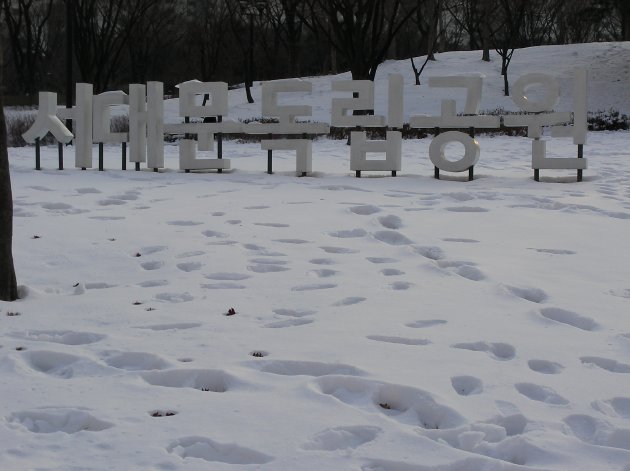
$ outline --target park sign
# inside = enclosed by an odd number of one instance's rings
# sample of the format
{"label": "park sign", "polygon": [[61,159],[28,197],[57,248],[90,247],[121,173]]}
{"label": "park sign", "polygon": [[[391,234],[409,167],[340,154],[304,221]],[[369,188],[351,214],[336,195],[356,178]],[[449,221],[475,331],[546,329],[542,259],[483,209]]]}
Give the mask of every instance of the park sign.
{"label": "park sign", "polygon": [[[312,93],[312,82],[298,79],[263,82],[261,112],[265,122],[241,122],[228,119],[228,83],[191,81],[179,84],[179,114],[184,122],[165,125],[163,83],[130,84],[128,95],[121,91],[105,92],[94,96],[92,84],[76,84],[76,105],[71,108],[58,108],[56,93],[40,91],[38,113],[33,125],[23,136],[26,142],[36,144],[36,168],[40,169],[39,148],[40,140],[50,132],[59,141],[60,169],[63,168],[63,143],[75,142],[75,166],[84,170],[93,166],[93,143],[99,144],[99,170],[103,170],[103,143],[123,143],[122,169],[126,169],[126,144],[130,144],[128,159],[138,171],[142,163],[156,172],[164,166],[164,140],[166,135],[179,135],[179,168],[187,172],[193,170],[230,169],[231,162],[222,156],[222,137],[231,134],[262,135],[261,147],[268,151],[267,172],[272,173],[272,150],[294,150],[296,154],[296,172],[302,176],[312,171],[312,142],[309,136],[329,134],[329,124],[307,122],[312,115],[312,106],[298,104],[279,104],[279,95],[284,94],[283,103],[293,94]],[[461,88],[467,91],[463,112],[457,113],[454,99],[442,99],[440,116],[410,116],[409,127],[417,129],[434,129],[436,134],[429,147],[429,158],[434,165],[436,178],[443,172],[468,172],[468,179],[472,181],[474,168],[479,159],[480,147],[475,137],[475,129],[496,129],[500,127],[525,127],[532,142],[531,166],[538,181],[540,169],[576,169],[578,182],[587,166],[583,153],[587,132],[587,70],[579,69],[574,73],[573,112],[554,112],[560,96],[560,86],[554,77],[541,73],[528,73],[517,79],[512,90],[512,99],[522,112],[502,115],[479,115],[483,81],[481,76],[449,76],[429,78],[429,87]],[[330,126],[356,128],[351,133],[350,168],[359,178],[362,171],[386,171],[395,176],[401,169],[402,132],[404,111],[403,76],[391,73],[388,80],[387,116],[373,115],[354,115],[353,110],[374,110],[374,82],[367,80],[340,80],[331,82],[331,91],[347,93],[347,97],[332,97]],[[570,137],[578,148],[577,158],[547,158],[543,128],[550,128],[550,137]],[[111,132],[111,106],[128,105],[129,132]],[[464,155],[455,159],[445,157],[446,146],[454,141],[463,145]],[[385,140],[368,140],[365,128],[387,128]],[[69,119],[73,120],[74,135],[62,122]],[[533,86],[540,92],[535,97],[527,95]],[[368,153],[385,155],[381,158],[368,158]],[[206,156],[198,156],[198,151],[204,152]]]}

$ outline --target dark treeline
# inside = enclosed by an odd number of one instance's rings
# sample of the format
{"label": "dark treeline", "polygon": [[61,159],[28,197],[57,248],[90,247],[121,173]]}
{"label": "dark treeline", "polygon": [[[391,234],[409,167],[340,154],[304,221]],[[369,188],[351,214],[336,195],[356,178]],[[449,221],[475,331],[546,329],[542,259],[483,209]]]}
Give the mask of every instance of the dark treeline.
{"label": "dark treeline", "polygon": [[[156,80],[164,82],[167,93],[173,93],[175,84],[195,78],[204,81],[225,81],[232,85],[244,84],[248,87],[255,81],[350,71],[354,79],[373,79],[378,66],[383,60],[427,56],[449,50],[480,50],[480,59],[488,60],[490,51],[498,51],[505,72],[507,93],[507,69],[514,49],[531,46],[599,41],[630,40],[630,0],[239,0],[0,0],[1,46],[4,54],[5,96],[33,102],[38,90],[56,91],[63,95],[68,81],[66,64],[68,31],[72,33],[72,80],[93,83],[96,92],[126,88],[128,84]],[[412,64],[419,78],[421,62]]]}

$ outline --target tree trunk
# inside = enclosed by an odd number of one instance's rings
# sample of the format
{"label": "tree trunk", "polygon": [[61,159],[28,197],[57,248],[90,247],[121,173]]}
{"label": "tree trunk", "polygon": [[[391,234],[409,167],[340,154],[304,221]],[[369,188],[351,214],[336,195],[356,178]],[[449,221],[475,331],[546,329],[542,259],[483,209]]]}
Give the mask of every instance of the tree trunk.
{"label": "tree trunk", "polygon": [[490,22],[491,8],[488,0],[482,0],[481,5],[482,9],[480,13],[481,21],[481,36],[483,52],[482,59],[483,61],[490,62],[490,50],[491,34],[489,20]]}
{"label": "tree trunk", "polygon": [[510,96],[508,73],[509,60],[507,54],[507,53],[504,49],[501,53],[502,59],[501,74],[504,80],[504,96]]}
{"label": "tree trunk", "polygon": [[2,93],[1,50],[0,52],[0,162],[0,300],[7,301],[13,301],[18,298],[17,285],[12,254],[13,204],[8,159],[6,126],[3,105]]}
{"label": "tree trunk", "polygon": [[624,41],[630,41],[630,3],[626,0],[619,0],[619,7],[621,15],[622,39]]}

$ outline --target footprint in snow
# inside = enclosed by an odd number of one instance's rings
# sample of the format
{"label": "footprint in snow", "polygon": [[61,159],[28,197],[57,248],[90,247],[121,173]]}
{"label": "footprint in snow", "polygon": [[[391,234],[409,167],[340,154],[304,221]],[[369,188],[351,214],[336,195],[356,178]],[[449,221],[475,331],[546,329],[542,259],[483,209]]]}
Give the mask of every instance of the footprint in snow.
{"label": "footprint in snow", "polygon": [[461,213],[475,213],[488,212],[491,210],[484,208],[480,207],[466,206],[459,206],[455,207],[449,207],[445,208],[446,210],[447,211]]}
{"label": "footprint in snow", "polygon": [[79,332],[68,330],[32,330],[27,332],[12,334],[13,337],[32,341],[49,342],[66,345],[88,345],[102,340],[107,336],[99,334],[86,332]]}
{"label": "footprint in snow", "polygon": [[186,227],[201,225],[204,223],[198,221],[184,220],[174,220],[172,221],[167,221],[166,224],[169,225],[179,226]]}
{"label": "footprint in snow", "polygon": [[378,427],[374,426],[339,426],[341,427],[329,428],[324,430],[316,434],[300,448],[305,450],[320,451],[326,451],[349,450],[355,449],[364,444],[372,441],[383,431]]}
{"label": "footprint in snow", "polygon": [[543,290],[539,288],[523,287],[518,287],[506,285],[504,287],[507,291],[515,296],[528,301],[539,304],[542,303],[548,299],[547,293]]}
{"label": "footprint in snow", "polygon": [[516,383],[515,387],[519,393],[532,400],[549,404],[558,405],[566,405],[570,402],[566,398],[562,397],[551,388],[531,383]]}
{"label": "footprint in snow", "polygon": [[190,458],[201,459],[210,462],[214,462],[225,463],[235,465],[262,465],[271,461],[275,458],[252,449],[240,446],[234,443],[221,443],[205,437],[192,436],[190,437],[184,437],[174,441],[165,449],[169,452],[176,455],[183,459]]}
{"label": "footprint in snow", "polygon": [[586,331],[593,331],[598,329],[599,325],[592,318],[580,315],[574,312],[558,308],[550,307],[548,308],[544,308],[540,310],[541,315],[545,318],[558,323],[568,325]]}
{"label": "footprint in snow", "polygon": [[247,274],[232,272],[215,272],[217,273],[212,273],[204,275],[204,278],[211,280],[226,281],[240,281],[245,280],[251,278],[251,276]]}
{"label": "footprint in snow", "polygon": [[165,360],[159,356],[151,353],[141,352],[122,352],[108,351],[101,355],[104,359],[105,363],[112,367],[128,371],[162,370],[170,367],[170,364]]}
{"label": "footprint in snow", "polygon": [[166,286],[169,284],[169,280],[149,280],[142,282],[138,283],[138,286],[145,288],[157,287]]}
{"label": "footprint in snow", "polygon": [[194,300],[194,297],[188,293],[160,293],[155,295],[155,298],[160,301],[168,302],[173,303],[177,303],[188,302]]}
{"label": "footprint in snow", "polygon": [[275,273],[289,271],[290,267],[282,266],[288,262],[283,261],[280,263],[268,263],[270,262],[256,264],[247,266],[247,270],[256,273]]}
{"label": "footprint in snow", "polygon": [[481,281],[487,278],[475,265],[473,262],[459,261],[452,261],[438,260],[437,263],[439,267],[471,281]]}
{"label": "footprint in snow", "polygon": [[323,250],[327,253],[334,254],[354,254],[360,252],[358,251],[360,250],[343,247],[327,246],[322,246],[319,248]]}
{"label": "footprint in snow", "polygon": [[311,291],[329,289],[336,288],[338,284],[330,283],[318,283],[314,284],[309,284],[296,286],[290,289],[293,291],[300,292],[307,291]]}
{"label": "footprint in snow", "polygon": [[199,323],[187,323],[182,322],[178,323],[160,324],[155,325],[143,326],[135,327],[141,329],[147,329],[155,331],[175,330],[186,329],[190,329],[199,327],[203,324]]}
{"label": "footprint in snow", "polygon": [[573,414],[568,416],[563,420],[569,427],[574,436],[586,443],[593,445],[619,449],[624,450],[630,450],[630,429],[623,429],[615,427],[607,421],[584,414]]}
{"label": "footprint in snow", "polygon": [[306,244],[310,242],[308,241],[303,239],[293,238],[285,238],[281,239],[275,239],[272,241],[284,244],[292,244],[297,245]]}
{"label": "footprint in snow", "polygon": [[616,361],[616,360],[607,358],[594,356],[584,356],[579,358],[583,364],[594,365],[600,368],[613,373],[630,373],[630,364],[627,364]]}
{"label": "footprint in snow", "polygon": [[352,376],[336,375],[328,375],[315,379],[315,384],[323,394],[332,396],[349,405],[371,412],[377,411],[401,423],[420,427],[426,429],[446,429],[455,428],[466,423],[466,419],[453,409],[437,402],[429,392],[406,386],[375,381]]}
{"label": "footprint in snow", "polygon": [[443,260],[446,256],[444,252],[440,247],[434,246],[414,246],[413,249],[414,252],[424,257],[434,261]]}
{"label": "footprint in snow", "polygon": [[630,289],[613,289],[608,292],[612,295],[618,297],[630,299]]}
{"label": "footprint in snow", "polygon": [[35,410],[25,411],[12,413],[7,419],[8,423],[18,424],[33,433],[51,433],[62,432],[68,434],[72,434],[82,432],[98,432],[111,428],[115,424],[98,419],[84,410],[50,407],[46,407]]}
{"label": "footprint in snow", "polygon": [[349,208],[349,211],[355,214],[360,215],[371,215],[379,212],[382,210],[378,207],[373,205],[358,205]]}
{"label": "footprint in snow", "polygon": [[254,225],[263,227],[278,228],[286,228],[291,226],[289,224],[279,223],[254,223]]}
{"label": "footprint in snow", "polygon": [[285,376],[303,376],[320,377],[330,375],[367,376],[366,372],[358,368],[348,365],[337,363],[327,363],[307,361],[283,360],[265,360],[252,363],[252,366],[263,372],[268,373]]}
{"label": "footprint in snow", "polygon": [[447,242],[464,243],[479,243],[479,241],[475,239],[465,238],[443,238],[442,240]]}
{"label": "footprint in snow", "polygon": [[499,342],[497,343],[491,343],[480,341],[479,342],[459,343],[451,345],[452,348],[488,353],[498,360],[510,360],[514,358],[516,353],[515,349],[511,344]]}
{"label": "footprint in snow", "polygon": [[375,239],[389,245],[396,246],[410,245],[414,243],[405,236],[397,231],[389,230],[385,230],[383,231],[377,231],[372,234]]}
{"label": "footprint in snow", "polygon": [[282,308],[278,309],[273,309],[273,313],[277,315],[295,318],[299,318],[309,316],[317,313],[311,310],[291,309],[287,309]]}
{"label": "footprint in snow", "polygon": [[162,261],[148,261],[140,263],[140,266],[145,270],[150,271],[157,270],[163,267],[166,264]]}
{"label": "footprint in snow", "polygon": [[214,290],[233,289],[238,289],[238,290],[247,288],[246,286],[241,284],[229,282],[222,282],[220,283],[204,283],[200,284],[201,288],[206,289]]}
{"label": "footprint in snow", "polygon": [[405,324],[407,327],[414,328],[425,328],[440,325],[446,324],[447,322],[446,320],[438,319],[430,319],[426,320],[419,320],[415,321]]}
{"label": "footprint in snow", "polygon": [[163,245],[159,245],[155,246],[150,246],[142,247],[139,252],[143,255],[147,255],[156,253],[164,251],[168,249],[168,247]]}
{"label": "footprint in snow", "polygon": [[459,395],[464,396],[479,394],[483,391],[483,385],[482,381],[478,378],[473,376],[463,375],[461,376],[453,376],[451,379],[451,383],[453,388]]}
{"label": "footprint in snow", "polygon": [[99,194],[102,192],[101,191],[93,187],[87,187],[85,188],[78,188],[74,190],[77,192],[77,193],[82,195],[87,194]]}
{"label": "footprint in snow", "polygon": [[560,374],[565,367],[559,363],[554,362],[546,360],[534,359],[528,361],[528,365],[530,369],[536,372],[544,374]]}
{"label": "footprint in snow", "polygon": [[69,204],[59,202],[55,203],[49,202],[51,203],[45,203],[41,204],[42,208],[55,213],[72,215],[73,214],[79,214],[84,213],[89,211],[76,208]]}
{"label": "footprint in snow", "polygon": [[151,371],[141,374],[142,379],[150,385],[173,388],[187,388],[196,389],[205,392],[223,393],[236,388],[244,384],[241,380],[221,370],[213,369],[171,369],[162,371]]}
{"label": "footprint in snow", "polygon": [[398,282],[394,282],[389,285],[392,290],[399,291],[404,291],[409,289],[414,286],[414,283],[402,281],[396,281]]}
{"label": "footprint in snow", "polygon": [[59,352],[40,350],[42,351],[28,351],[24,352],[24,359],[33,370],[52,376],[65,379],[70,379],[75,377],[96,376],[101,376],[106,375],[108,368],[88,358]]}
{"label": "footprint in snow", "polygon": [[203,264],[199,262],[183,262],[176,265],[178,269],[185,272],[189,272],[196,271],[202,268]]}
{"label": "footprint in snow", "polygon": [[301,326],[310,324],[314,322],[312,319],[304,318],[293,318],[289,319],[277,321],[265,324],[263,327],[268,328],[284,328]]}
{"label": "footprint in snow", "polygon": [[630,397],[617,397],[603,401],[595,401],[592,405],[595,409],[611,417],[621,417],[626,419],[630,419]]}
{"label": "footprint in snow", "polygon": [[358,304],[365,301],[368,298],[362,297],[346,297],[332,304],[332,306],[338,307],[347,306]]}
{"label": "footprint in snow", "polygon": [[561,249],[557,249],[537,248],[531,248],[528,250],[533,250],[540,253],[544,253],[556,255],[573,255],[577,253],[577,252],[571,250]]}
{"label": "footprint in snow", "polygon": [[329,269],[320,269],[316,270],[312,270],[308,273],[313,273],[316,277],[321,278],[328,278],[334,276],[338,273],[338,271]]}
{"label": "footprint in snow", "polygon": [[335,261],[329,258],[315,258],[317,259],[313,259],[309,260],[309,263],[316,265],[332,265],[336,263]]}
{"label": "footprint in snow", "polygon": [[388,229],[395,230],[399,229],[404,226],[402,220],[400,217],[393,215],[389,215],[385,216],[382,216],[378,218],[379,223],[384,227]]}
{"label": "footprint in snow", "polygon": [[332,237],[339,238],[361,238],[366,236],[367,232],[363,229],[354,229],[350,230],[344,230],[329,232],[328,235]]}
{"label": "footprint in snow", "polygon": [[400,261],[397,259],[386,257],[367,257],[366,259],[372,263],[375,264],[396,263]]}
{"label": "footprint in snow", "polygon": [[417,339],[398,337],[394,336],[372,335],[368,335],[366,338],[370,340],[382,342],[386,343],[390,343],[403,345],[418,346],[422,346],[427,345],[431,343],[428,339]]}

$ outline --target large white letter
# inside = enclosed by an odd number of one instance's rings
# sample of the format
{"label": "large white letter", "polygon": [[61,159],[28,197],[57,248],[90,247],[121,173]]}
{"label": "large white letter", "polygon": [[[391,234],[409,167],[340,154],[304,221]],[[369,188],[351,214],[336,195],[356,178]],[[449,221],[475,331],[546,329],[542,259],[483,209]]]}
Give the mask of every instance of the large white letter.
{"label": "large white letter", "polygon": [[147,82],[147,166],[156,170],[164,167],[164,113],[163,86],[163,82]]}
{"label": "large white letter", "polygon": [[70,142],[74,136],[61,121],[56,115],[57,111],[57,97],[56,93],[48,92],[39,92],[39,106],[37,115],[35,121],[29,130],[22,135],[23,139],[28,143],[33,143],[38,139],[42,139],[50,131],[59,142],[65,143]]}
{"label": "large white letter", "polygon": [[369,115],[348,115],[347,112],[355,110],[374,110],[374,82],[367,80],[342,80],[332,82],[332,91],[337,92],[351,92],[358,96],[351,98],[333,98],[332,103],[331,122],[332,126],[347,127],[381,127],[385,125],[385,119],[383,116]]}

